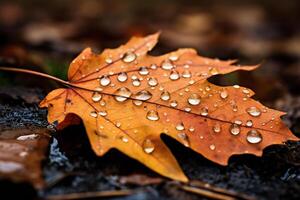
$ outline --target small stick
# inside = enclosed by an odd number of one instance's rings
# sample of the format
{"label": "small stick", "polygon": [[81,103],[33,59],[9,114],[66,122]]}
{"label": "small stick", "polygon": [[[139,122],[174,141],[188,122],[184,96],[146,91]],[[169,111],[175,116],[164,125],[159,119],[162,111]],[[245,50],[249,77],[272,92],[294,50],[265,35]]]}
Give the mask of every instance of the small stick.
{"label": "small stick", "polygon": [[112,197],[125,196],[130,195],[134,193],[134,191],[130,190],[110,190],[108,191],[101,191],[91,192],[73,193],[68,194],[52,195],[46,196],[45,200],[70,200],[83,199],[101,197]]}

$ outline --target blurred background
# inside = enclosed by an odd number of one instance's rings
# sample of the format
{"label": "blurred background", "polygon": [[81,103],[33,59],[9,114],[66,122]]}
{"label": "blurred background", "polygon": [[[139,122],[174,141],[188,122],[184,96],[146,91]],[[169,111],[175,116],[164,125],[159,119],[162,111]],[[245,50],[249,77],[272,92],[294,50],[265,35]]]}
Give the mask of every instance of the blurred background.
{"label": "blurred background", "polygon": [[[192,47],[197,49],[200,55],[225,59],[239,59],[241,64],[253,64],[262,63],[262,67],[255,72],[243,74],[237,73],[213,80],[220,84],[242,84],[256,90],[260,99],[268,102],[282,96],[286,93],[299,94],[300,78],[300,37],[299,14],[300,2],[296,0],[281,1],[267,0],[244,1],[234,0],[221,1],[213,0],[194,0],[190,1],[182,0],[145,0],[141,1],[137,0],[124,1],[120,0],[101,1],[97,0],[53,0],[49,1],[31,0],[0,0],[0,64],[4,66],[22,66],[52,74],[61,78],[65,78],[68,64],[82,49],[88,46],[92,47],[95,52],[100,52],[105,48],[116,47],[125,42],[133,35],[144,35],[161,31],[160,41],[153,53],[158,54],[163,53],[183,47]],[[36,85],[35,79],[24,82],[18,75],[12,82],[30,86]],[[14,76],[7,77],[2,74],[0,83],[5,84],[12,81]]]}

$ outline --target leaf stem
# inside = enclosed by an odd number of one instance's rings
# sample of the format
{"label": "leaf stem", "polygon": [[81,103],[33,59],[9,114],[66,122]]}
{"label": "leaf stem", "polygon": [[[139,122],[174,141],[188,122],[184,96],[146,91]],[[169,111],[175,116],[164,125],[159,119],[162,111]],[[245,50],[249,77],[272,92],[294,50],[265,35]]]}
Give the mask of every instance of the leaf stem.
{"label": "leaf stem", "polygon": [[0,67],[0,71],[5,71],[14,72],[25,73],[33,75],[38,75],[36,76],[44,77],[48,79],[53,80],[57,82],[61,83],[68,86],[72,86],[73,85],[68,82],[53,76],[44,73],[31,70],[18,68],[8,67]]}

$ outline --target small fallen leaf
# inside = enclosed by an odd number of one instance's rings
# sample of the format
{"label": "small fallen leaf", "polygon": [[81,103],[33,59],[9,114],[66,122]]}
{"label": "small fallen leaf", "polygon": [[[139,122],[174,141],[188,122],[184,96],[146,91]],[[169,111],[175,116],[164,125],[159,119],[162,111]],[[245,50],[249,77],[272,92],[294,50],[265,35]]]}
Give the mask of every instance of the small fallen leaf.
{"label": "small fallen leaf", "polygon": [[0,136],[0,176],[8,178],[15,181],[27,181],[37,188],[42,188],[44,185],[44,181],[42,177],[41,163],[45,156],[48,146],[50,138],[46,129],[42,128],[33,128],[32,130],[28,128],[21,128],[19,129],[2,130]]}
{"label": "small fallen leaf", "polygon": [[92,148],[97,155],[102,156],[113,147],[135,159],[162,175],[176,180],[187,181],[186,177],[169,149],[160,138],[161,133],[166,134],[209,159],[222,165],[226,165],[231,155],[248,153],[260,156],[267,145],[280,144],[287,140],[298,140],[284,124],[280,118],[284,113],[266,107],[251,98],[255,92],[237,85],[226,87],[217,86],[206,81],[209,77],[220,74],[226,74],[238,70],[253,70],[258,66],[244,66],[234,65],[235,60],[223,61],[199,56],[194,49],[183,49],[160,56],[151,56],[147,54],[157,43],[158,33],[143,38],[137,37],[132,38],[128,43],[115,49],[106,49],[99,55],[92,53],[91,49],[87,48],[71,63],[68,74],[69,82],[61,81],[69,88],[57,89],[49,93],[45,99],[40,103],[40,107],[48,107],[48,119],[50,123],[58,122],[59,129],[77,122],[79,116],[84,123]]}

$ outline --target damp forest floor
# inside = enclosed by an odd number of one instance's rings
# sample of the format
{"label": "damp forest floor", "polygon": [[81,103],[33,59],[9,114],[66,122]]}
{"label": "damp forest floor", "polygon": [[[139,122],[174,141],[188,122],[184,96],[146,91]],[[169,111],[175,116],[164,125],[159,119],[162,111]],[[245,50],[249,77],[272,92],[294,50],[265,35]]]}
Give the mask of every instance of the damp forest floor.
{"label": "damp forest floor", "polygon": [[[195,48],[202,56],[224,59],[239,59],[239,64],[246,65],[261,63],[261,67],[251,72],[237,72],[208,79],[212,83],[223,86],[238,84],[251,89],[256,93],[254,98],[269,107],[286,112],[283,120],[295,135],[300,138],[300,52],[299,1],[295,0],[284,1],[264,0],[242,1],[235,0],[221,1],[214,0],[190,1],[175,0],[171,1],[160,0],[154,1],[146,0],[142,2],[138,0],[125,1],[119,0],[102,1],[70,0],[54,0],[50,1],[28,0],[24,1],[14,0],[1,0],[0,5],[0,66],[21,67],[46,73],[65,80],[69,63],[86,47],[91,47],[97,54],[106,48],[114,48],[124,43],[133,35],[144,35],[161,31],[159,42],[151,54],[159,55],[185,47]],[[162,177],[130,158],[115,150],[110,151],[102,157],[97,157],[91,149],[83,125],[72,126],[58,132],[47,121],[47,110],[38,108],[38,104],[48,92],[61,86],[46,80],[28,75],[0,72],[0,199],[66,199],[66,194],[108,191],[103,199],[134,200],[175,200],[210,199],[183,189],[181,184]],[[300,199],[300,142],[288,142],[282,145],[268,146],[261,157],[250,155],[235,155],[231,157],[227,166],[220,166],[192,151],[165,135],[161,135],[162,139],[169,147],[193,185],[200,185],[204,183],[236,193],[249,199]],[[34,138],[28,142],[14,140],[26,134],[40,134],[40,138]],[[116,191],[124,191],[123,196]]]}

